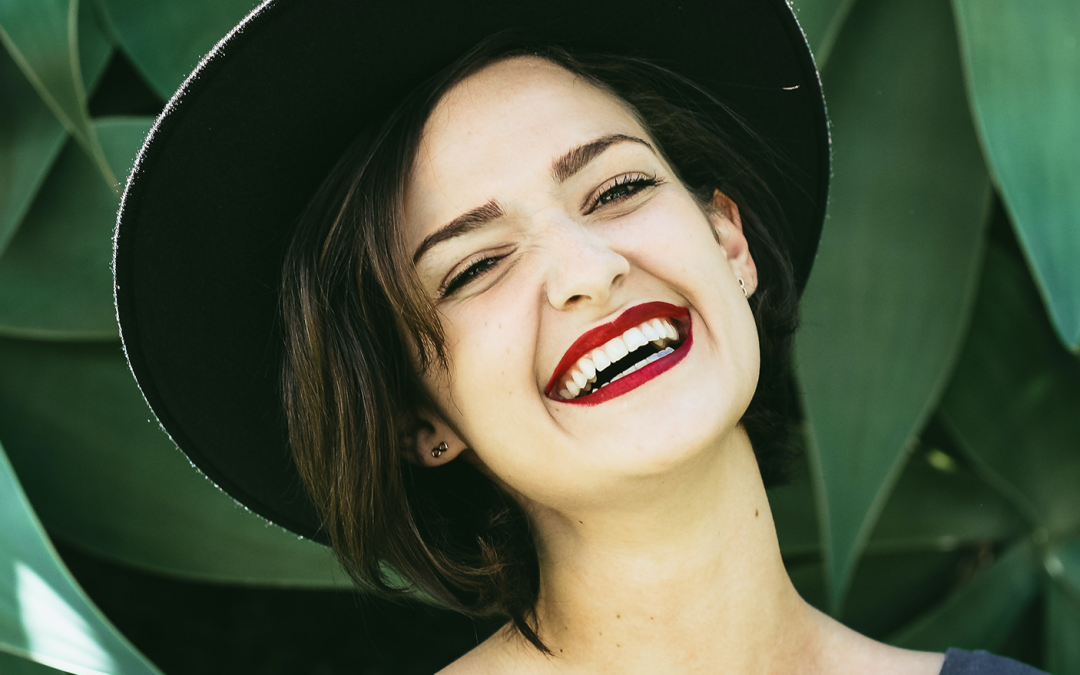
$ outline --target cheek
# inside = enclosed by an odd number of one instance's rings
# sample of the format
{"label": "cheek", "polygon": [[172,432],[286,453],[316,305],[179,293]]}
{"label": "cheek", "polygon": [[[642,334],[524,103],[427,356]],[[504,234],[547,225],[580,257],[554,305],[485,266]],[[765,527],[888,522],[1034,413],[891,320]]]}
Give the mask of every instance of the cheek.
{"label": "cheek", "polygon": [[513,421],[519,425],[527,402],[536,396],[536,386],[534,374],[536,305],[524,299],[528,297],[518,283],[511,282],[497,286],[446,313],[443,322],[450,360],[450,377],[444,393],[449,399],[446,409],[472,445],[481,445],[484,437]]}

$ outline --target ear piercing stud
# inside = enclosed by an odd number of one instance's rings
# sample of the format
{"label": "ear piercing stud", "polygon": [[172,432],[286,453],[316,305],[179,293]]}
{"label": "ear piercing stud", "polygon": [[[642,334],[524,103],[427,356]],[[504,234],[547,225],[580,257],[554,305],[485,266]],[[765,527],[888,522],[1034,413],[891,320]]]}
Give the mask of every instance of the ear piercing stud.
{"label": "ear piercing stud", "polygon": [[442,442],[430,451],[433,458],[439,458],[442,454],[448,450],[448,446],[446,442]]}
{"label": "ear piercing stud", "polygon": [[748,298],[748,292],[746,288],[744,280],[740,277],[741,278],[737,278],[737,280],[743,293],[745,298]]}

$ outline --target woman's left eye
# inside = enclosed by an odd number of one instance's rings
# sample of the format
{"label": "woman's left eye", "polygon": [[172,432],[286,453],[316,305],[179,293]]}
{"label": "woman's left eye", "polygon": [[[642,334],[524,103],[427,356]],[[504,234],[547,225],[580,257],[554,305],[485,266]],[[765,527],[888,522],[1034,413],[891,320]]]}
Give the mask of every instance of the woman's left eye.
{"label": "woman's left eye", "polygon": [[643,174],[629,174],[617,177],[607,182],[598,189],[588,203],[585,212],[586,216],[599,208],[627,199],[648,188],[658,185],[661,181],[654,176]]}

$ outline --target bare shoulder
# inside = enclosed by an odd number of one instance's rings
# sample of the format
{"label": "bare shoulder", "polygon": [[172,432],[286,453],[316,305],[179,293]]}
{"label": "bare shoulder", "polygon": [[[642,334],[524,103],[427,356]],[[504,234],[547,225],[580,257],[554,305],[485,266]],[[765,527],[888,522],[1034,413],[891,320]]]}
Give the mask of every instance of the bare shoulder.
{"label": "bare shoulder", "polygon": [[939,675],[946,657],[943,653],[909,650],[888,645],[866,637],[823,614],[818,614],[825,630],[824,648],[819,656],[820,671],[836,675]]}
{"label": "bare shoulder", "polygon": [[535,661],[535,655],[522,645],[509,628],[505,626],[489,638],[438,673],[438,675],[534,675],[540,672]]}

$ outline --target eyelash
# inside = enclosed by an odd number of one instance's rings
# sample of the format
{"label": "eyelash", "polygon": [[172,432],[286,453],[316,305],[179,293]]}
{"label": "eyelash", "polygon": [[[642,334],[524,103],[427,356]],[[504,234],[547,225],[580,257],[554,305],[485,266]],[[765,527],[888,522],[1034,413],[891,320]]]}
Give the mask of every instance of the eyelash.
{"label": "eyelash", "polygon": [[[632,197],[643,190],[660,185],[664,182],[656,177],[643,174],[628,174],[615,178],[609,185],[603,186],[590,198],[584,214],[588,215],[600,208]],[[440,300],[449,297],[465,286],[488,273],[502,260],[508,256],[504,255],[484,256],[469,265],[458,274],[447,280],[438,290],[437,294]]]}
{"label": "eyelash", "polygon": [[[654,176],[643,174],[627,174],[615,178],[611,183],[600,187],[588,201],[588,206],[584,212],[586,216],[592,213],[598,208],[627,199],[648,188],[660,185],[663,181]],[[610,201],[604,201],[607,197],[611,197]],[[631,189],[630,193],[625,191]]]}
{"label": "eyelash", "polygon": [[438,297],[442,299],[450,296],[469,283],[483,276],[493,269],[506,255],[487,255],[475,261],[458,274],[447,280],[438,292]]}

